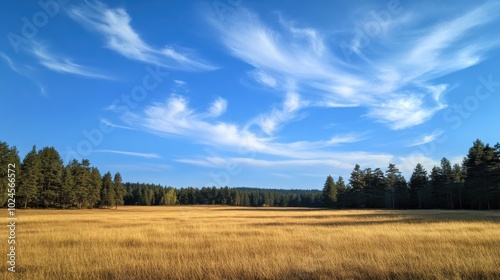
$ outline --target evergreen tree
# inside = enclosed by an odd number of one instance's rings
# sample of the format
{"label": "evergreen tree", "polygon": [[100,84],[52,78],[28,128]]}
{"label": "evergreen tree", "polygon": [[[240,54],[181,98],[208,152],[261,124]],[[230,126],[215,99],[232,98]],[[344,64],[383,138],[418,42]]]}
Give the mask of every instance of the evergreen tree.
{"label": "evergreen tree", "polygon": [[323,202],[324,206],[329,208],[333,208],[336,206],[337,200],[337,187],[335,184],[333,177],[329,175],[325,181],[322,193]]}
{"label": "evergreen tree", "polygon": [[101,196],[102,182],[102,178],[98,168],[94,167],[93,166],[90,170],[90,178],[88,186],[88,196],[87,194],[88,202],[88,207],[92,208],[99,205],[99,203]]}
{"label": "evergreen tree", "polygon": [[338,207],[342,208],[346,207],[345,194],[346,196],[346,186],[342,176],[339,176],[337,182],[336,181],[337,195],[337,203]]}
{"label": "evergreen tree", "polygon": [[0,207],[8,203],[9,195],[8,189],[10,188],[9,183],[9,175],[8,169],[15,171],[10,173],[12,178],[16,178],[14,183],[16,192],[18,189],[17,184],[17,178],[19,177],[21,164],[17,149],[15,146],[11,147],[5,142],[0,142]]}
{"label": "evergreen tree", "polygon": [[487,176],[487,170],[485,161],[485,154],[484,154],[486,146],[481,140],[477,139],[473,144],[473,145],[470,149],[465,161],[466,173],[465,189],[469,206],[473,209],[489,209],[489,198]]}
{"label": "evergreen tree", "polygon": [[350,186],[353,190],[354,198],[354,206],[357,207],[364,208],[366,204],[366,201],[364,195],[363,190],[366,184],[365,179],[364,173],[363,172],[358,164],[356,164],[354,169],[351,173],[351,176],[349,180]]}
{"label": "evergreen tree", "polygon": [[365,176],[366,178],[366,182],[365,193],[367,197],[367,207],[376,208],[380,208],[384,207],[384,201],[386,185],[386,180],[383,172],[380,168],[376,168],[373,172],[366,172]]}
{"label": "evergreen tree", "polygon": [[75,183],[72,172],[71,168],[69,165],[64,168],[63,172],[62,183],[59,193],[59,202],[63,209],[65,209],[69,206],[71,206],[75,203],[76,199],[75,187]]}
{"label": "evergreen tree", "polygon": [[500,143],[496,143],[494,147],[494,159],[492,163],[492,171],[491,180],[492,194],[495,202],[492,204],[496,209],[500,209]]}
{"label": "evergreen tree", "polygon": [[442,171],[440,166],[434,166],[431,171],[430,176],[430,182],[432,193],[432,207],[435,208],[443,208],[443,189],[444,183],[442,175]]}
{"label": "evergreen tree", "polygon": [[422,209],[423,199],[423,194],[429,183],[427,172],[422,165],[418,163],[415,168],[411,176],[410,183],[410,208],[417,208]]}
{"label": "evergreen tree", "polygon": [[389,208],[395,209],[396,197],[396,189],[399,184],[402,184],[402,180],[405,180],[402,177],[401,173],[398,168],[396,168],[395,164],[390,163],[387,170],[386,171],[386,186],[391,195],[389,202],[388,207]]}
{"label": "evergreen tree", "polygon": [[101,205],[109,208],[110,207],[114,206],[116,199],[115,189],[113,184],[112,177],[110,172],[107,172],[103,177],[102,182],[101,201]]}
{"label": "evergreen tree", "polygon": [[124,198],[125,190],[122,184],[122,178],[120,173],[119,172],[115,174],[114,179],[114,185],[116,198],[115,203],[115,208],[119,207],[117,206],[119,205],[123,205],[124,203]]}
{"label": "evergreen tree", "polygon": [[20,171],[18,185],[18,190],[17,194],[22,202],[24,209],[26,209],[29,203],[36,202],[39,198],[39,182],[41,178],[41,164],[39,156],[35,146],[33,146],[32,151],[27,154],[23,160]]}
{"label": "evergreen tree", "polygon": [[40,194],[40,202],[47,208],[55,204],[58,198],[59,188],[61,187],[62,181],[63,162],[57,150],[53,147],[44,147],[39,153],[41,164],[41,176],[40,183],[41,187]]}
{"label": "evergreen tree", "polygon": [[74,182],[75,180],[75,192],[77,207],[80,209],[87,206],[89,200],[90,188],[92,181],[90,169],[90,161],[83,159],[81,163],[76,160],[72,160],[69,165],[72,171]]}
{"label": "evergreen tree", "polygon": [[453,191],[453,193],[456,197],[455,202],[456,200],[458,205],[453,208],[456,208],[463,209],[463,202],[462,198],[463,194],[464,176],[462,167],[458,164],[455,164],[452,169],[451,174],[451,183]]}

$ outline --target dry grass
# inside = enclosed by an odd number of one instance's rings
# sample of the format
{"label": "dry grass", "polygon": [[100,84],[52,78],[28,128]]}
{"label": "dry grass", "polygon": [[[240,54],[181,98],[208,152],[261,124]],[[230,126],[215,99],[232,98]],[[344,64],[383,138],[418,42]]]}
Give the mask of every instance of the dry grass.
{"label": "dry grass", "polygon": [[[319,210],[315,209],[200,207],[122,207],[117,210],[18,210],[17,245],[18,261],[15,274],[8,272],[6,262],[2,261],[1,279],[213,279],[470,279],[500,279],[500,212],[434,211]],[[6,260],[7,242],[2,241],[2,256]],[[7,237],[6,227],[2,225],[0,235]]]}

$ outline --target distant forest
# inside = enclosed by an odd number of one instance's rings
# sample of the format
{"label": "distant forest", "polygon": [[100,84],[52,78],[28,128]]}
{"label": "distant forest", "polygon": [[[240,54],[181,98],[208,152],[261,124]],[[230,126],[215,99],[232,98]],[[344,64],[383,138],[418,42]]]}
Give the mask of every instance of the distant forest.
{"label": "distant forest", "polygon": [[294,190],[247,188],[211,187],[194,188],[190,187],[177,189],[158,185],[142,183],[123,183],[120,172],[112,175],[109,171],[102,175],[98,168],[91,166],[89,160],[73,160],[65,165],[56,149],[52,147],[46,147],[40,150],[35,147],[21,160],[15,146],[10,147],[6,142],[0,142],[0,206],[4,206],[9,198],[7,190],[9,186],[7,171],[8,164],[15,164],[16,204],[18,208],[110,208],[122,205],[214,205],[304,207],[402,209],[500,209],[500,143],[493,146],[476,140],[461,164],[452,165],[446,157],[442,159],[439,166],[434,166],[429,173],[420,163],[416,165],[410,179],[406,180],[394,164],[390,164],[386,170],[368,168],[362,169],[359,165],[355,165],[347,184],[341,176],[336,180],[331,176],[327,176],[322,190]]}

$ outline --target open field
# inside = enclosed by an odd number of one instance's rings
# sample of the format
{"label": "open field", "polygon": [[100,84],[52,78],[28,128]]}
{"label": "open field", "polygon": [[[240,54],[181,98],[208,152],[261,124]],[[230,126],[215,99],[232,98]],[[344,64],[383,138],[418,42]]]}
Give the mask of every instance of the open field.
{"label": "open field", "polygon": [[[6,262],[2,261],[1,279],[356,279],[500,279],[500,211],[440,211],[327,210],[286,208],[198,207],[122,207],[117,210],[17,210],[18,224],[16,231],[18,260],[15,274],[8,272]],[[2,226],[0,234],[4,237],[1,249],[4,261],[8,247],[6,226]]]}

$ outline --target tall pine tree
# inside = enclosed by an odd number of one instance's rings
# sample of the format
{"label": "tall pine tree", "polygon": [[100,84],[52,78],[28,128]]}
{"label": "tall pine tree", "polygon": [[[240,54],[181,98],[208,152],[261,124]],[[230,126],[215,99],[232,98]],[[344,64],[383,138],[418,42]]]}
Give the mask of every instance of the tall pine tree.
{"label": "tall pine tree", "polygon": [[21,165],[21,171],[19,175],[18,188],[17,194],[22,202],[23,207],[26,209],[31,202],[36,202],[39,198],[39,184],[41,177],[41,162],[35,145],[32,149],[25,157]]}
{"label": "tall pine tree", "polygon": [[110,207],[114,206],[114,205],[116,201],[116,197],[115,188],[113,182],[112,177],[110,172],[107,172],[103,177],[102,182],[101,201],[101,205],[109,208]]}
{"label": "tall pine tree", "polygon": [[324,184],[322,194],[323,202],[324,206],[328,208],[332,208],[336,207],[337,199],[337,187],[335,184],[333,177],[329,175],[326,180]]}
{"label": "tall pine tree", "polygon": [[423,194],[429,183],[427,172],[422,165],[418,163],[415,168],[411,176],[410,181],[410,207],[415,208],[422,209],[423,201],[422,203],[423,198]]}
{"label": "tall pine tree", "polygon": [[61,187],[62,181],[63,162],[57,150],[53,147],[44,147],[39,153],[41,164],[41,176],[40,183],[41,187],[40,194],[40,202],[47,208],[50,206],[54,206],[57,201],[58,197],[59,189]]}
{"label": "tall pine tree", "polygon": [[123,205],[124,203],[124,198],[125,190],[122,184],[122,177],[120,173],[119,172],[115,174],[113,183],[115,192],[115,207],[116,209],[119,205]]}

